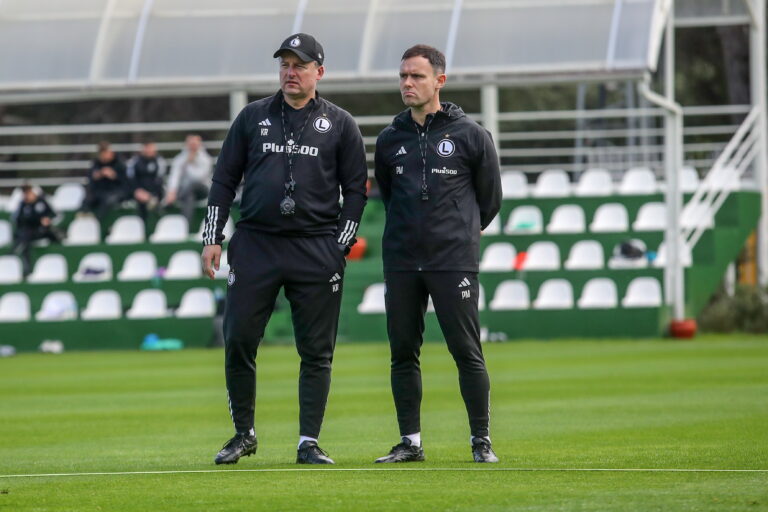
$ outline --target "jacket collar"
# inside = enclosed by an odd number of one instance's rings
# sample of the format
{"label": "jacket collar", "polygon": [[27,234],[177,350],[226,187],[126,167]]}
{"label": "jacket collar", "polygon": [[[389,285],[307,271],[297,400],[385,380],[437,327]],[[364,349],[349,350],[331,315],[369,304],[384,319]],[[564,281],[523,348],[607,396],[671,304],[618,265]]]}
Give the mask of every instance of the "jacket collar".
{"label": "jacket collar", "polygon": [[[275,115],[279,116],[281,111],[281,104],[284,100],[284,96],[281,90],[278,90],[272,97],[269,106],[269,111],[270,115]],[[311,99],[306,106],[313,108],[322,107],[324,103],[324,99],[321,99],[319,91],[315,90],[315,97]]]}
{"label": "jacket collar", "polygon": [[[458,105],[450,102],[441,102],[441,109],[433,114],[429,114],[427,117],[433,116],[432,126],[437,126],[454,121],[463,117],[466,115]],[[414,123],[410,108],[401,112],[394,118],[393,123],[397,128],[412,130]]]}

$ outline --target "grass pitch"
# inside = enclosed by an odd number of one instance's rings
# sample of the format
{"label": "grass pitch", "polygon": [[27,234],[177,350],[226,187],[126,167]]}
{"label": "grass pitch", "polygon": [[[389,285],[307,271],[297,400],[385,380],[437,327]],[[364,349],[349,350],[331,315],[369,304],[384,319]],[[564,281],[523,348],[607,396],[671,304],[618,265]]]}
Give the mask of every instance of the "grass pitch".
{"label": "grass pitch", "polygon": [[[768,510],[768,338],[764,337],[703,337],[695,341],[581,341],[505,343],[484,346],[492,383],[491,436],[501,464],[482,466],[472,463],[465,412],[459,394],[455,367],[443,343],[425,344],[422,359],[424,390],[422,433],[427,462],[383,467],[371,464],[397,441],[397,428],[389,386],[387,345],[383,344],[340,345],[337,349],[331,393],[320,443],[338,463],[332,471],[293,465],[297,438],[297,389],[298,357],[291,346],[263,346],[259,353],[257,417],[258,453],[229,468],[213,466],[213,456],[231,434],[223,380],[223,353],[218,350],[192,350],[174,353],[75,353],[53,356],[30,354],[0,361],[0,512],[27,510],[125,511],[258,510],[352,511],[475,510]],[[745,472],[635,471],[573,471],[588,469],[639,469],[762,470]],[[8,477],[52,473],[110,473],[101,475]]]}

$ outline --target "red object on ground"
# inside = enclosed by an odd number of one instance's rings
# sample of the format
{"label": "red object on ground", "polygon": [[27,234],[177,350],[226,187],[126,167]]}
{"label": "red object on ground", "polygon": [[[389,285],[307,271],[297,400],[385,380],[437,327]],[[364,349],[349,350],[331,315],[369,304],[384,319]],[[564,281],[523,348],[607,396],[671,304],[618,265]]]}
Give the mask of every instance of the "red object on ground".
{"label": "red object on ground", "polygon": [[695,336],[697,329],[697,324],[695,319],[685,319],[681,320],[672,320],[669,329],[670,335],[675,338],[690,339]]}
{"label": "red object on ground", "polygon": [[527,253],[524,251],[517,253],[514,263],[514,270],[515,270],[519,271],[523,269],[523,266],[527,257]]}
{"label": "red object on ground", "polygon": [[348,260],[359,260],[363,258],[365,254],[367,247],[367,240],[363,237],[359,237],[355,245],[351,248],[350,252],[347,257]]}

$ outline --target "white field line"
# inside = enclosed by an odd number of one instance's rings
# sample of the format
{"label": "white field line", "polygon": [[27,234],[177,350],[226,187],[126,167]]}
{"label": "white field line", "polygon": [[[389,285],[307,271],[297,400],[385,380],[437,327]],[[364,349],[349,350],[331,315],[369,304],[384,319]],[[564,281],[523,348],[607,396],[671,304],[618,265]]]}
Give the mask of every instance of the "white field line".
{"label": "white field line", "polygon": [[184,470],[152,471],[104,472],[43,473],[39,474],[20,474],[0,475],[0,479],[58,477],[109,476],[144,475],[208,474],[215,473],[281,473],[304,472],[380,472],[384,471],[405,472],[610,472],[628,472],[667,473],[768,473],[768,469],[724,469],[670,468],[485,468],[389,468],[286,468],[238,469]]}

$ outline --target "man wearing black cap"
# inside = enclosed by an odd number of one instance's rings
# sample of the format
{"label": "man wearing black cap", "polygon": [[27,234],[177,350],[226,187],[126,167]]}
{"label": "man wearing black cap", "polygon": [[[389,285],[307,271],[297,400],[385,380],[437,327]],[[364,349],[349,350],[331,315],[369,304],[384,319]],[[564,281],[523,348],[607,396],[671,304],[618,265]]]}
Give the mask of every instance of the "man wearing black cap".
{"label": "man wearing black cap", "polygon": [[386,225],[383,237],[383,259],[386,287],[385,303],[391,352],[391,383],[402,441],[387,455],[376,460],[381,463],[423,461],[425,456],[421,445],[420,414],[422,388],[419,358],[428,299],[432,298],[439,323],[449,350],[458,367],[460,388],[470,423],[472,455],[476,462],[498,462],[489,438],[489,380],[481,347],[478,309],[479,287],[478,277],[480,233],[498,213],[501,203],[499,162],[490,134],[464,114],[461,108],[450,102],[440,102],[439,94],[446,81],[444,55],[432,46],[416,45],[403,54],[400,67],[400,92],[406,108],[378,136],[375,155],[375,174],[386,209]]}
{"label": "man wearing black cap", "polygon": [[[240,218],[228,249],[229,273],[224,328],[226,381],[230,411],[236,433],[215,457],[216,464],[236,463],[241,456],[254,454],[257,444],[254,427],[256,353],[281,286],[291,307],[297,349],[301,359],[299,383],[300,426],[297,463],[328,464],[334,463],[317,444],[328,394],[344,275],[345,255],[353,244],[366,200],[367,165],[361,133],[350,114],[317,95],[316,84],[324,75],[322,46],[311,35],[300,33],[289,36],[274,54],[280,63],[280,92],[249,104],[237,116],[225,140],[216,165],[208,202],[202,257],[203,270],[211,279],[220,262],[224,228],[237,186],[244,180]],[[340,207],[340,190],[344,201]]]}

